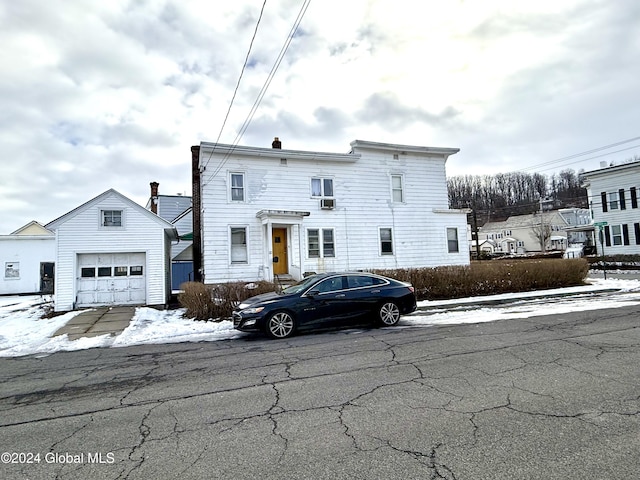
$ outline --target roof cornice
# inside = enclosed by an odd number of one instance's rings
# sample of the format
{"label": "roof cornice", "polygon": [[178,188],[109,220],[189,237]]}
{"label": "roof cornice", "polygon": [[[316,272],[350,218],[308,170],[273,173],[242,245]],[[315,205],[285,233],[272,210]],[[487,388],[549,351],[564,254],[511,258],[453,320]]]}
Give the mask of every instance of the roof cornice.
{"label": "roof cornice", "polygon": [[243,146],[237,145],[220,144],[205,142],[201,142],[200,149],[200,153],[201,157],[207,157],[212,154],[229,156],[233,155],[245,157],[254,157],[295,160],[315,161],[355,162],[360,159],[361,155],[352,153],[337,153],[306,151]]}

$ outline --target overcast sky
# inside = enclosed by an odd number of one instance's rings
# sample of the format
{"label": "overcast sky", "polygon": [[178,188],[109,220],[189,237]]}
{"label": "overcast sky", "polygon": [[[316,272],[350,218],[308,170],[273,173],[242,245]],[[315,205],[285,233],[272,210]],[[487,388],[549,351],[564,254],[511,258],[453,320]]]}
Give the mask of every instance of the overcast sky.
{"label": "overcast sky", "polygon": [[[603,161],[623,161],[640,153],[640,3],[636,0],[445,0],[311,0],[299,27],[240,144],[269,147],[274,136],[279,136],[285,149],[347,152],[353,139],[462,149],[447,162],[447,175],[496,173],[520,170],[550,174],[562,168],[593,170]],[[160,182],[160,194],[190,193],[190,146],[218,139],[264,0],[108,0],[0,0],[0,234],[7,234],[34,219],[45,224],[112,187],[144,206],[149,195],[149,181]],[[249,61],[220,141],[233,144],[302,9],[305,0],[267,0]],[[609,148],[556,163],[547,162],[618,143]]]}

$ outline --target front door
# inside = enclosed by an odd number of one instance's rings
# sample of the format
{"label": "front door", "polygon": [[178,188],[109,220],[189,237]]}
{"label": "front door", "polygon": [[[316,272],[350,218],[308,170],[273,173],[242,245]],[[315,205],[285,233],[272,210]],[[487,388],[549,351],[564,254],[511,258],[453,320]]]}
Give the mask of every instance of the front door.
{"label": "front door", "polygon": [[273,263],[273,271],[275,275],[284,274],[288,274],[287,242],[287,228],[272,228],[272,241]]}

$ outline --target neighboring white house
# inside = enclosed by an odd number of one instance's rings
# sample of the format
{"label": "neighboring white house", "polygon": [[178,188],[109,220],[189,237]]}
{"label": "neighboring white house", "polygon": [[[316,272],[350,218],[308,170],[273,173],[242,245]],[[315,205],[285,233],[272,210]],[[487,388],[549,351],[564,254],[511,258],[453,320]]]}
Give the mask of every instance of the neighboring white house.
{"label": "neighboring white house", "polygon": [[81,307],[134,304],[167,305],[171,293],[170,278],[170,252],[172,241],[177,241],[177,232],[171,224],[114,190],[110,189],[45,226],[56,233],[55,311],[66,311]]}
{"label": "neighboring white house", "polygon": [[[563,251],[571,245],[578,244],[588,245],[591,241],[588,232],[580,230],[580,226],[589,225],[590,221],[589,211],[585,209],[573,208],[566,208],[557,210],[543,211],[542,215],[538,212],[532,214],[512,216],[503,221],[487,222],[481,227],[479,232],[480,242],[490,242],[494,250],[490,253],[521,254],[543,251],[540,236],[541,231],[547,231],[548,240],[545,244],[544,251]],[[491,251],[488,246],[485,251]]]}
{"label": "neighboring white house", "polygon": [[194,235],[201,231],[203,280],[207,283],[241,280],[270,279],[283,276],[300,280],[306,273],[381,268],[433,267],[443,265],[468,265],[470,261],[467,239],[466,211],[449,209],[445,170],[446,159],[459,149],[386,144],[355,140],[349,153],[332,153],[281,149],[277,138],[272,149],[207,143],[191,148],[200,186],[194,189]]}
{"label": "neighboring white house", "polygon": [[159,182],[151,182],[150,198],[147,203],[146,208],[172,224],[177,230],[180,238],[179,242],[173,244],[171,248],[172,274],[172,290],[178,290],[182,283],[194,280],[192,237],[193,226],[192,211],[192,197],[183,195],[159,195]]}
{"label": "neighboring white house", "polygon": [[0,235],[0,265],[3,270],[0,279],[0,294],[49,293],[53,293],[53,287],[55,252],[55,236],[53,232],[48,230],[36,221],[33,221],[8,235]]}
{"label": "neighboring white house", "polygon": [[599,240],[596,244],[599,255],[604,255],[627,254],[640,254],[640,210],[638,205],[640,185],[640,161],[631,162],[603,168],[581,174],[583,184],[587,189],[594,225],[602,224]]}

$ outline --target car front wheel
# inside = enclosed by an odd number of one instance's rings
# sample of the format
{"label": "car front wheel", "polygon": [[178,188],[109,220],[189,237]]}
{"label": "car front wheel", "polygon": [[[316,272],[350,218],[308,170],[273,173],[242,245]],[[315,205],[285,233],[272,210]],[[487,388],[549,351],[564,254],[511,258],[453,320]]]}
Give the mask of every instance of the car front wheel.
{"label": "car front wheel", "polygon": [[379,322],[381,326],[393,326],[397,324],[400,318],[400,311],[398,306],[393,302],[386,302],[381,305],[379,309],[378,316]]}
{"label": "car front wheel", "polygon": [[295,321],[291,314],[284,312],[274,312],[269,318],[266,324],[266,331],[269,336],[276,339],[281,339],[289,337],[294,333],[295,327]]}

